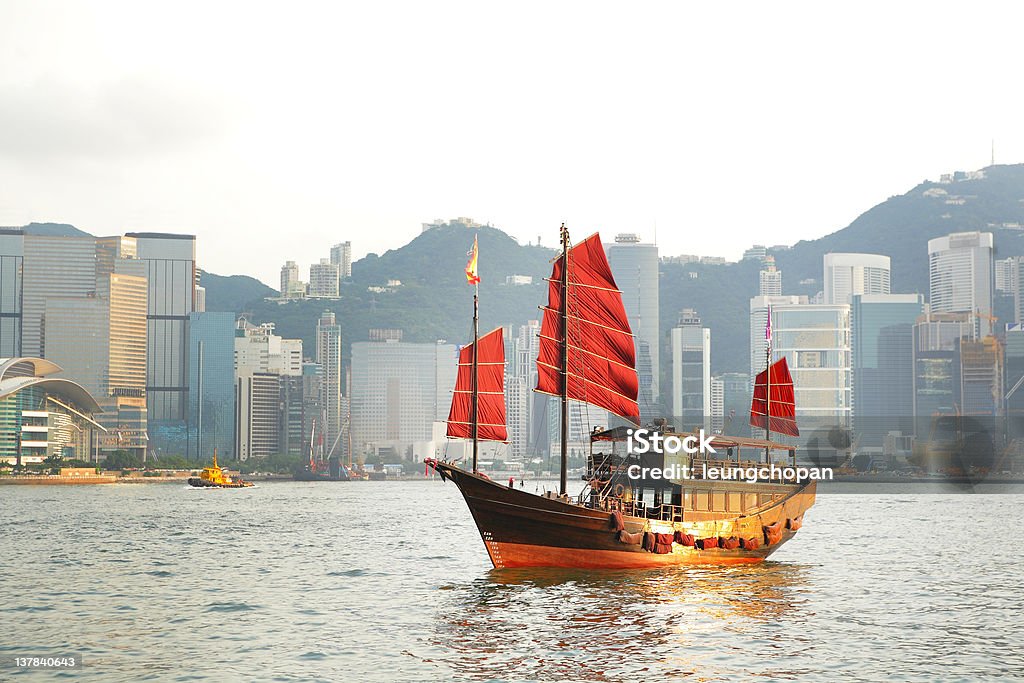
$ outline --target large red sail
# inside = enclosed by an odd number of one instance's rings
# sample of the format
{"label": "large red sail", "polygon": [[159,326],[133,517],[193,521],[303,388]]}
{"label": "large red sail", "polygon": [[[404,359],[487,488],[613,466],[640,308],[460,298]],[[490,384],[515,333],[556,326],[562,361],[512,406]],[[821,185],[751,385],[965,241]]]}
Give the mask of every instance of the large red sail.
{"label": "large red sail", "polygon": [[[639,425],[638,392],[638,379],[635,367],[634,342],[620,293],[613,278],[599,235],[595,233],[569,250],[567,326],[568,334],[567,394],[569,398],[596,405]],[[538,384],[535,391],[556,395],[561,395],[561,345],[563,338],[561,314],[564,256],[555,262],[549,285],[549,301],[543,312],[538,360]]]}
{"label": "large red sail", "polygon": [[[769,410],[768,422],[770,431],[796,437],[800,435],[796,424],[794,387],[785,356],[756,377],[751,409],[750,424],[755,427],[765,428]],[[768,397],[769,385],[771,394],[769,402]]]}
{"label": "large red sail", "polygon": [[508,441],[504,394],[504,346],[502,329],[498,328],[482,336],[476,344],[471,343],[460,350],[457,379],[447,425],[447,437],[471,439],[473,354],[475,349],[480,349],[477,361],[478,391],[478,440]]}

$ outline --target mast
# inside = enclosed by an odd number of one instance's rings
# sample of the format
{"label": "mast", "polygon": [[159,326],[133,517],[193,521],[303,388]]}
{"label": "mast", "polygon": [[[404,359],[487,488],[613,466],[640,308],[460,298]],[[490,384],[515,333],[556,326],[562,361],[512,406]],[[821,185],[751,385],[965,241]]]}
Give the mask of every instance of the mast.
{"label": "mast", "polygon": [[[770,442],[771,397],[771,355],[772,333],[772,322],[771,318],[772,314],[771,306],[769,303],[767,315],[768,315],[766,327],[766,391],[765,440]],[[766,463],[770,465],[770,447],[766,443],[765,450]]]}
{"label": "mast", "polygon": [[473,317],[473,345],[471,385],[472,389],[471,398],[471,413],[470,420],[472,444],[472,472],[477,473],[479,442],[479,431],[478,408],[479,397],[478,374],[479,370],[478,361],[479,351],[478,344],[479,340],[478,317],[478,294],[479,284],[475,283],[473,302],[474,306]]}
{"label": "mast", "polygon": [[569,275],[568,248],[569,239],[567,230],[563,221],[560,230],[560,236],[563,252],[563,263],[561,283],[562,293],[560,311],[559,310],[562,332],[560,343],[561,385],[560,390],[561,411],[560,422],[560,495],[567,495],[567,452],[568,430],[568,303],[569,291],[568,287]]}

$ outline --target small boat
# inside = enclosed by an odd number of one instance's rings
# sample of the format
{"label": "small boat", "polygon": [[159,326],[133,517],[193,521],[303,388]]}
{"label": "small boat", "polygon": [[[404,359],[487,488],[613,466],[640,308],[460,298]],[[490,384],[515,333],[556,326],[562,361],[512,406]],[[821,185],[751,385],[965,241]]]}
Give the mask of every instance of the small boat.
{"label": "small boat", "polygon": [[[751,425],[766,429],[765,440],[715,435],[710,445],[724,457],[688,456],[688,462],[671,463],[668,453],[615,455],[613,443],[631,440],[634,430],[624,426],[592,433],[587,476],[582,492],[572,498],[567,489],[568,400],[595,404],[635,426],[640,425],[634,340],[619,292],[597,233],[572,247],[564,223],[561,230],[562,252],[554,264],[540,335],[537,391],[561,399],[559,492],[541,496],[495,482],[477,471],[478,440],[506,440],[503,388],[503,347],[499,329],[481,338],[477,335],[478,295],[474,295],[474,342],[462,350],[447,435],[473,441],[472,469],[437,459],[425,460],[443,479],[453,481],[463,495],[494,568],[547,567],[599,569],[643,568],[699,564],[741,564],[762,562],[796,534],[815,499],[816,480],[802,477],[780,476],[771,470],[773,452],[785,452],[795,467],[795,449],[790,445],[769,440],[772,431],[797,437],[793,386],[784,357],[757,376],[751,410]],[[669,464],[685,464],[689,476],[637,478],[630,470],[656,467],[663,471]],[[712,468],[754,470],[754,480],[723,480],[708,474]],[[678,434],[661,419],[650,430],[680,440],[706,441],[704,434]],[[478,284],[476,242],[466,271],[470,284]],[[594,443],[612,442],[612,453],[595,454]],[[741,449],[758,453],[755,460],[741,460]],[[770,362],[771,328],[766,328]]]}
{"label": "small boat", "polygon": [[187,481],[189,485],[194,487],[221,488],[242,488],[255,486],[252,482],[245,481],[240,478],[234,478],[230,476],[225,468],[218,467],[216,448],[213,454],[213,462],[211,467],[204,468],[198,477],[190,477]]}

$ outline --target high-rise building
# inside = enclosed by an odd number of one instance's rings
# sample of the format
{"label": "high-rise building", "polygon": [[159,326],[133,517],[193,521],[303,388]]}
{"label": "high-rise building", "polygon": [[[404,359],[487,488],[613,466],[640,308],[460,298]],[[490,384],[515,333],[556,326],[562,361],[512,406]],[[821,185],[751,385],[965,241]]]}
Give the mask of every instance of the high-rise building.
{"label": "high-rise building", "polygon": [[[750,373],[748,377],[748,389],[753,386],[753,378],[766,367],[766,339],[765,332],[768,310],[772,306],[807,304],[807,296],[779,296],[775,297],[760,296],[751,298],[750,303]],[[747,408],[749,413],[749,404]]]}
{"label": "high-rise building", "polygon": [[977,340],[963,338],[959,340],[958,351],[958,360],[960,368],[959,397],[958,403],[961,414],[981,420],[980,424],[988,425],[991,430],[994,426],[994,419],[1003,416],[1004,350],[1004,344],[993,335]]}
{"label": "high-rise building", "polygon": [[[282,391],[293,392],[295,383],[301,386],[301,380],[292,380],[288,378],[301,378],[303,371],[301,340],[284,339],[273,333],[274,323],[265,323],[255,327],[243,319],[238,321],[234,342],[234,357],[236,408],[235,446],[239,458],[262,457],[280,452],[284,444],[294,452],[295,435],[304,427],[304,415],[294,409],[282,410]],[[294,403],[293,395],[289,394],[288,400]],[[291,434],[291,445],[286,443]]]}
{"label": "high-rise building", "polygon": [[308,296],[312,298],[339,298],[339,266],[333,264],[327,259],[321,259],[320,264],[311,264],[310,269],[310,280],[308,290]]}
{"label": "high-rise building", "polygon": [[191,458],[205,461],[211,458],[215,447],[220,458],[233,459],[237,454],[234,446],[235,428],[235,402],[236,396],[234,376],[235,322],[234,314],[229,312],[197,312],[190,314],[189,420],[191,449],[189,454]]}
{"label": "high-rise building", "polygon": [[13,358],[21,356],[22,340],[23,265],[24,261],[24,231],[16,229],[2,229],[0,233],[0,357]]}
{"label": "high-rise building", "polygon": [[992,332],[993,292],[994,283],[992,262],[993,246],[993,234],[974,231],[953,234],[928,241],[929,266],[930,305],[932,313],[967,312],[976,314],[977,333],[979,337],[987,336]]}
{"label": "high-rise building", "polygon": [[961,339],[975,338],[975,322],[970,313],[928,313],[917,320],[914,326],[914,413],[916,425],[915,431],[918,438],[926,438],[932,429],[934,416],[942,414],[950,415],[955,414],[959,390],[958,348]]}
{"label": "high-rise building", "polygon": [[824,275],[823,304],[849,304],[851,294],[890,294],[890,257],[881,255],[857,253],[826,253],[824,257]]}
{"label": "high-rise building", "polygon": [[299,282],[299,270],[295,261],[288,261],[282,266],[280,274],[280,293],[282,297],[287,297],[293,289],[293,285]]}
{"label": "high-rise building", "polygon": [[1007,258],[994,261],[994,281],[995,291],[1004,294],[1014,294],[1017,292],[1018,272],[1020,257],[1009,257]]}
{"label": "high-rise building", "polygon": [[722,433],[724,422],[724,383],[720,378],[712,377],[710,382],[711,394],[711,431],[714,433]]}
{"label": "high-rise building", "polygon": [[893,430],[908,434],[913,433],[914,371],[913,326],[924,311],[923,295],[917,294],[854,294],[851,298],[851,339],[853,382],[853,428],[861,447],[881,447],[887,434]]}
{"label": "high-rise building", "polygon": [[722,400],[723,406],[722,410],[723,420],[722,430],[724,434],[739,435],[746,433],[751,403],[751,386],[749,373],[723,373],[712,379],[721,383],[723,396]]}
{"label": "high-rise building", "polygon": [[351,241],[346,241],[335,245],[331,248],[330,257],[330,262],[339,267],[339,276],[342,281],[351,278],[352,273],[351,266],[352,260]]}
{"label": "high-rise building", "polygon": [[767,256],[763,259],[764,267],[759,274],[759,296],[782,296],[782,271],[776,269],[774,256]]}
{"label": "high-rise building", "polygon": [[188,410],[188,389],[189,315],[195,311],[195,235],[156,233],[128,233],[124,236],[135,240],[138,258],[144,262],[148,288],[147,335],[147,406],[151,423],[179,423],[184,428]]}
{"label": "high-rise building", "polygon": [[[147,447],[147,425],[146,384],[147,284],[144,277],[116,272],[106,272],[97,276],[93,293],[86,297],[47,297],[42,321],[42,339],[47,359],[57,363],[64,369],[62,376],[83,385],[96,399],[102,410],[97,419],[108,431],[100,433],[99,446],[100,451],[126,450],[144,458]],[[98,263],[101,269],[121,270],[111,261]]]}
{"label": "high-rise building", "polygon": [[513,458],[522,459],[532,452],[538,452],[538,442],[544,440],[542,448],[546,450],[547,425],[537,423],[537,419],[542,413],[550,397],[533,391],[537,381],[536,360],[539,350],[539,321],[532,320],[519,327],[516,336],[511,339],[511,351],[508,355],[506,375],[506,410],[509,440]]}
{"label": "high-rise building", "polygon": [[403,450],[414,442],[431,440],[433,436],[433,422],[447,419],[457,372],[456,346],[439,341],[433,344],[386,341],[382,342],[357,342],[352,345],[351,378],[351,416],[353,435],[353,446],[357,453],[364,453],[366,449],[386,443]]}
{"label": "high-rise building", "polygon": [[637,234],[618,234],[614,244],[606,246],[609,263],[616,283],[622,293],[623,302],[634,337],[636,346],[640,393],[639,407],[643,418],[651,417],[656,412],[660,394],[659,387],[660,381],[659,282],[658,246],[641,242]]}
{"label": "high-rise building", "polygon": [[711,430],[712,406],[712,395],[710,365],[711,330],[701,325],[701,320],[693,309],[684,309],[679,315],[679,323],[671,332],[672,354],[672,417],[675,428],[687,431],[699,429]]}
{"label": "high-rise building", "polygon": [[[802,432],[809,432],[820,429],[828,430],[834,427],[849,428],[851,413],[851,376],[849,304],[778,304],[772,303],[772,363],[785,356],[793,378],[797,418]],[[751,302],[751,334],[753,353],[752,358],[751,387],[756,375],[765,368],[764,341],[766,312],[762,305],[764,297],[755,297]],[[760,336],[760,344],[753,343]],[[760,346],[760,360],[756,355]]]}
{"label": "high-rise building", "polygon": [[1005,340],[1005,406],[1008,436],[1012,439],[1024,439],[1024,327],[1019,323],[1006,325]]}
{"label": "high-rise building", "polygon": [[345,453],[345,444],[341,438],[344,416],[342,410],[343,384],[342,353],[342,331],[332,311],[324,311],[317,323],[316,332],[316,361],[322,372],[322,378],[320,384],[320,404],[325,417],[324,433],[326,442],[325,456],[333,447],[336,454]]}
{"label": "high-rise building", "polygon": [[42,328],[47,299],[52,297],[73,298],[84,298],[95,294],[97,269],[96,239],[90,236],[50,236],[26,234],[24,238],[22,328],[22,351],[25,355],[44,357]]}

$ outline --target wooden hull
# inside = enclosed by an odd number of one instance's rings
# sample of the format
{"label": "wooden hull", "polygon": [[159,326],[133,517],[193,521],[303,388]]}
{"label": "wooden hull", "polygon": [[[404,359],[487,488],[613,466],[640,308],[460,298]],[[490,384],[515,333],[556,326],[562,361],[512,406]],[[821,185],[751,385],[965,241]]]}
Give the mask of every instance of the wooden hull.
{"label": "wooden hull", "polygon": [[[754,538],[761,540],[760,548],[748,549],[697,548],[673,542],[671,552],[660,554],[644,550],[642,546],[620,542],[611,512],[540,496],[507,487],[443,462],[428,461],[444,479],[451,479],[462,493],[477,526],[494,568],[533,567],[551,567],[597,569],[647,568],[675,565],[717,564],[722,565],[756,563],[764,560],[797,533],[787,526],[797,526],[803,515],[814,503],[817,482],[791,487],[792,491],[751,514],[737,516],[724,513],[712,520],[707,513],[692,521],[671,522],[624,515],[622,521],[626,532],[687,533],[698,539],[723,537]],[[781,537],[771,544],[765,544],[764,527],[779,523],[782,528]],[[717,482],[720,488],[727,488],[728,484]]]}

